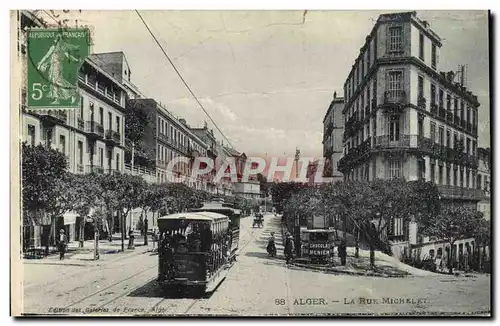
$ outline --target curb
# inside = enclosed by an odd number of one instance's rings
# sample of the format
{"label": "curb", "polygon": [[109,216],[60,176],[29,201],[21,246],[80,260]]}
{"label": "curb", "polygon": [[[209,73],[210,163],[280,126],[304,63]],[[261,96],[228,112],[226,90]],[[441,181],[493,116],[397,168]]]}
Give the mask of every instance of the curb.
{"label": "curb", "polygon": [[70,266],[86,267],[103,266],[109,263],[117,261],[121,258],[125,258],[132,257],[138,255],[150,253],[149,251],[140,251],[129,251],[121,252],[110,254],[101,254],[105,256],[107,255],[116,256],[111,258],[108,260],[91,260],[75,259],[67,258],[62,261],[70,261],[67,263],[63,263],[57,259],[48,259],[44,258],[38,259],[22,259],[22,263],[25,264],[38,265],[36,264],[45,265]]}
{"label": "curb", "polygon": [[360,272],[343,270],[339,270],[334,268],[320,267],[297,263],[291,263],[290,265],[306,269],[321,271],[330,274],[343,274],[357,276],[381,277],[386,278],[403,278],[407,277],[412,276],[411,274],[401,275],[395,275],[373,272],[374,271]]}

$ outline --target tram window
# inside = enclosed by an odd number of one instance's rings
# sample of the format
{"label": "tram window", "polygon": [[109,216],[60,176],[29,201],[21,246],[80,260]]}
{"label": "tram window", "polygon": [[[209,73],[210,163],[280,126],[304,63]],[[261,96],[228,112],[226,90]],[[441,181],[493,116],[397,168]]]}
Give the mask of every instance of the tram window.
{"label": "tram window", "polygon": [[310,241],[327,241],[328,239],[328,233],[310,233]]}

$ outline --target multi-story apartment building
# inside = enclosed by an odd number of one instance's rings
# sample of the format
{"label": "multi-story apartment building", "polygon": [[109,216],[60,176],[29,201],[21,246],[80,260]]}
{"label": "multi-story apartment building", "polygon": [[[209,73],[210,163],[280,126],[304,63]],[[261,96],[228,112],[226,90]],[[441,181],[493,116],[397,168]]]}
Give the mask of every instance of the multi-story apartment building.
{"label": "multi-story apartment building", "polygon": [[[22,127],[22,140],[32,145],[43,144],[58,150],[67,156],[68,166],[68,171],[76,174],[81,173],[110,173],[124,170],[124,132],[126,108],[125,107],[126,91],[119,81],[98,66],[92,59],[88,58],[84,62],[78,74],[78,82],[80,97],[80,107],[76,109],[58,110],[54,109],[40,110],[31,110],[25,106],[26,100],[25,85],[21,91]],[[19,62],[24,68],[26,54],[25,50],[26,30],[31,27],[44,27],[44,23],[28,11],[19,11],[20,24],[19,39]],[[52,231],[63,227],[67,229],[70,241],[74,239],[76,214],[67,212],[64,217],[64,224],[58,225]],[[38,238],[34,231],[30,233],[34,240]]]}
{"label": "multi-story apartment building", "polygon": [[[435,182],[440,190],[442,199],[446,204],[476,207],[479,198],[475,183],[477,178],[477,131],[479,103],[476,96],[463,85],[463,72],[458,80],[453,72],[439,72],[441,39],[430,27],[428,23],[419,19],[414,12],[381,15],[363,45],[344,85],[345,105],[343,111],[345,123],[344,138],[344,156],[338,163],[339,170],[349,179],[365,179],[403,177],[410,181],[422,178]],[[387,235],[394,241],[407,241],[409,237],[408,228],[394,219]]]}
{"label": "multi-story apartment building", "polygon": [[483,191],[483,196],[478,204],[478,211],[482,212],[485,219],[490,220],[491,216],[491,157],[491,153],[489,148],[478,148],[478,170],[477,179],[476,186],[477,184],[477,189]]}
{"label": "multi-story apartment building", "polygon": [[[209,146],[194,133],[191,130],[184,119],[178,119],[172,115],[169,111],[153,99],[131,99],[128,104],[132,110],[144,110],[154,129],[147,131],[147,135],[152,136],[145,139],[146,146],[150,147],[154,151],[157,181],[161,183],[169,181],[173,177],[182,175],[186,176],[186,183],[193,188],[206,190],[207,185],[205,180],[191,178],[192,166],[192,162],[196,156],[206,156]],[[190,163],[185,163],[181,162],[176,164],[171,171],[167,170],[168,165],[173,159],[179,157],[188,158]]]}
{"label": "multi-story apartment building", "polygon": [[[212,129],[208,129],[206,122],[202,128],[190,128],[191,132],[192,132],[206,144],[208,145],[207,153],[207,157],[214,162],[216,161],[218,155],[217,146],[217,141],[215,137]],[[222,184],[218,182],[215,182],[216,172],[215,165],[210,173],[201,177],[204,179],[206,179],[207,191],[213,194],[223,193]],[[207,168],[203,163],[200,169]]]}
{"label": "multi-story apartment building", "polygon": [[331,177],[333,181],[344,179],[342,173],[338,171],[338,163],[343,155],[343,141],[344,121],[342,113],[342,110],[344,106],[344,98],[338,97],[336,92],[334,92],[334,96],[332,102],[331,102],[323,120],[324,131],[323,144],[323,156],[325,160],[325,176]]}

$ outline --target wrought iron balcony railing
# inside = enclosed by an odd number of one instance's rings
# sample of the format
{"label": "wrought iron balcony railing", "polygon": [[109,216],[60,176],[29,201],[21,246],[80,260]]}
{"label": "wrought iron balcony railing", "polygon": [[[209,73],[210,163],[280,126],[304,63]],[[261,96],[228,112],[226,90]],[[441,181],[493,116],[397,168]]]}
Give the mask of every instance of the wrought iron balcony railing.
{"label": "wrought iron balcony railing", "polygon": [[406,100],[407,102],[406,92],[403,90],[390,90],[384,92],[384,104],[396,104],[403,105],[407,103]]}
{"label": "wrought iron balcony railing", "polygon": [[89,134],[93,134],[102,137],[104,137],[104,130],[103,126],[99,123],[94,121],[86,121],[85,130],[85,132]]}

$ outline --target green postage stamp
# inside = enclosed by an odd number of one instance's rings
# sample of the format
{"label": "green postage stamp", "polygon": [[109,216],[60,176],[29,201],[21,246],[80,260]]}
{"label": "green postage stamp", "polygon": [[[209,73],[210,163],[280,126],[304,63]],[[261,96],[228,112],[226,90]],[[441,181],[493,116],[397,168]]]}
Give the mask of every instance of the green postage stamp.
{"label": "green postage stamp", "polygon": [[78,71],[83,62],[90,52],[90,40],[89,30],[85,28],[55,28],[51,29],[35,29],[28,32],[27,96],[27,104],[30,109],[37,109],[54,108],[58,109],[75,108],[80,105],[80,97],[77,86],[78,78]]}

